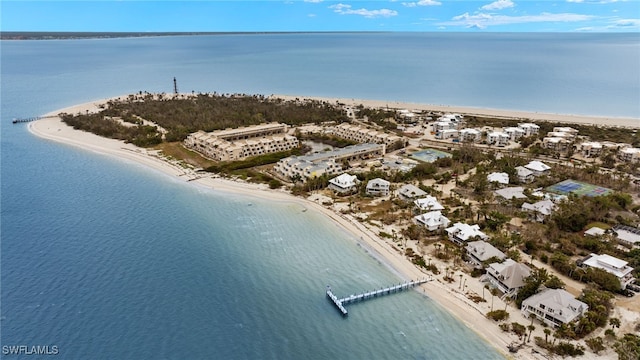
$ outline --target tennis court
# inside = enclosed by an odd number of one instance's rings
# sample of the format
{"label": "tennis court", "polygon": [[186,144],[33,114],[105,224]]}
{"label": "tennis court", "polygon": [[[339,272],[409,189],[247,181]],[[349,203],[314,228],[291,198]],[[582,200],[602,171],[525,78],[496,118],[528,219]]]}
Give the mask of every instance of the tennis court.
{"label": "tennis court", "polygon": [[440,158],[453,156],[449,153],[433,149],[426,149],[414,153],[409,156],[412,158],[425,162],[431,163],[435,161]]}
{"label": "tennis court", "polygon": [[611,189],[598,186],[569,179],[546,188],[547,191],[564,195],[571,193],[581,196],[596,197],[594,196],[608,195],[614,191]]}

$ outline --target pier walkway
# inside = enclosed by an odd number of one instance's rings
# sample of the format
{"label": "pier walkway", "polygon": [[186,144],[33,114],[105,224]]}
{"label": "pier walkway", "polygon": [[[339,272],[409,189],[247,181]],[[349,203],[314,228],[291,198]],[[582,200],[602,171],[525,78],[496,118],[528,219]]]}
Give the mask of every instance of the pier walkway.
{"label": "pier walkway", "polygon": [[25,123],[35,121],[46,118],[53,118],[58,116],[56,115],[54,116],[41,116],[26,118],[14,118],[12,121],[13,124],[21,123]]}
{"label": "pier walkway", "polygon": [[418,280],[414,280],[396,285],[359,294],[355,294],[344,298],[339,299],[332,291],[331,287],[327,285],[327,290],[326,292],[327,296],[342,314],[344,316],[348,315],[345,305],[356,302],[370,299],[399,292],[410,289],[416,286],[418,286],[433,280],[432,277],[428,279]]}

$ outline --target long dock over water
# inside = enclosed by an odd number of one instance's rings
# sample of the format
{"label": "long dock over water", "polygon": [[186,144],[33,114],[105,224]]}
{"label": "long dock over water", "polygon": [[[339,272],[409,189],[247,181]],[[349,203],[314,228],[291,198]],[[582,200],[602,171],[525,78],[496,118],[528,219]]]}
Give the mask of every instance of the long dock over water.
{"label": "long dock over water", "polygon": [[416,286],[418,286],[433,280],[432,277],[428,279],[418,280],[414,280],[396,285],[367,292],[353,295],[340,299],[333,293],[331,287],[327,285],[327,290],[326,292],[327,296],[333,303],[343,316],[347,316],[348,312],[344,305],[356,302],[370,299],[399,292],[410,289]]}
{"label": "long dock over water", "polygon": [[37,117],[21,118],[14,118],[12,121],[13,124],[21,123],[25,123],[35,121],[46,118],[51,118],[56,117],[58,116],[35,116]]}

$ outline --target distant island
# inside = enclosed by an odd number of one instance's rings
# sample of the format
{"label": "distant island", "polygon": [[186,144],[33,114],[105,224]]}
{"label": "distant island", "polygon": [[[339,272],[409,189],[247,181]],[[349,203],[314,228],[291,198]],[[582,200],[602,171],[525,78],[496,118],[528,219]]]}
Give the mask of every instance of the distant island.
{"label": "distant island", "polygon": [[305,33],[303,32],[45,32],[23,31],[2,31],[0,34],[0,40],[51,40],[74,39],[89,39],[112,38],[150,37],[171,36],[184,36],[207,35],[222,35],[245,34],[272,34],[285,33],[289,34],[294,33]]}

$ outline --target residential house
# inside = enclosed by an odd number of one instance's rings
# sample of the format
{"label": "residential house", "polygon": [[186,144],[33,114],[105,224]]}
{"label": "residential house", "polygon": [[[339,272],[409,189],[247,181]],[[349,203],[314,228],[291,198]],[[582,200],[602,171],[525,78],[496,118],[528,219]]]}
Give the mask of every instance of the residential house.
{"label": "residential house", "polygon": [[534,176],[537,177],[549,174],[551,167],[550,167],[542,162],[534,160],[530,162],[526,165],[524,167],[529,170],[532,171]]}
{"label": "residential house", "polygon": [[634,269],[625,261],[606,254],[598,255],[592,253],[583,260],[582,261],[582,266],[597,268],[605,271],[616,276],[620,283],[621,289],[624,289],[635,280],[632,273]]}
{"label": "residential house", "polygon": [[551,214],[556,207],[552,200],[542,200],[532,204],[525,202],[520,209],[529,213],[531,218],[536,221],[541,223],[545,221]]}
{"label": "residential house", "polygon": [[483,268],[483,263],[491,258],[495,258],[500,261],[504,260],[507,257],[504,253],[485,241],[480,240],[476,241],[468,242],[466,248],[467,254],[470,261],[477,268]]}
{"label": "residential house", "polygon": [[616,235],[616,239],[620,242],[627,245],[634,246],[640,245],[640,229],[629,226],[621,225],[617,225],[613,227],[613,231]]}
{"label": "residential house", "polygon": [[584,232],[584,236],[585,236],[595,237],[604,236],[606,232],[604,229],[595,226],[590,228]]}
{"label": "residential house", "polygon": [[426,197],[415,200],[414,203],[419,210],[424,211],[428,211],[443,210],[444,208],[437,200],[435,197],[428,195]]}
{"label": "residential house", "polygon": [[518,199],[527,199],[527,197],[524,193],[524,188],[522,187],[507,187],[509,188],[505,188],[494,191],[495,194],[499,197],[507,200]]}
{"label": "residential house", "polygon": [[535,178],[533,171],[530,170],[523,166],[519,166],[514,169],[517,171],[517,176],[520,183],[528,183],[532,182]]}
{"label": "residential house", "polygon": [[526,299],[522,302],[521,311],[523,316],[528,318],[532,315],[542,322],[554,328],[556,328],[577,319],[585,314],[588,309],[588,305],[578,300],[568,292],[562,289],[546,289]]}
{"label": "residential house", "polygon": [[355,191],[357,189],[357,185],[359,181],[355,175],[351,175],[344,173],[334,178],[329,180],[329,184],[328,188],[333,190],[339,193],[343,194]]}
{"label": "residential house", "polygon": [[491,183],[495,183],[499,185],[508,185],[509,183],[509,175],[506,173],[492,173],[488,175],[487,176],[487,180]]}
{"label": "residential house", "polygon": [[526,265],[518,263],[511,259],[507,259],[501,263],[493,263],[488,266],[485,276],[493,286],[500,290],[504,295],[510,297],[516,294],[525,284],[525,280],[531,273],[531,269]]}
{"label": "residential house", "polygon": [[380,178],[369,180],[366,186],[366,193],[370,195],[377,196],[385,196],[389,195],[390,186],[390,182]]}
{"label": "residential house", "polygon": [[477,238],[482,240],[486,240],[489,238],[486,234],[482,232],[477,224],[473,225],[457,222],[452,226],[444,230],[448,233],[449,240],[460,246],[464,245],[469,240]]}
{"label": "residential house", "polygon": [[423,225],[426,229],[430,231],[434,231],[446,228],[450,223],[449,219],[442,215],[440,211],[431,211],[424,214],[419,215],[414,217],[414,221],[418,224]]}
{"label": "residential house", "polygon": [[427,195],[427,193],[414,185],[410,184],[406,184],[401,187],[398,191],[398,195],[402,200],[409,201],[422,197]]}
{"label": "residential house", "polygon": [[548,136],[543,138],[543,142],[542,146],[547,149],[550,149],[556,151],[567,151],[571,145],[571,141],[565,137],[559,136]]}

